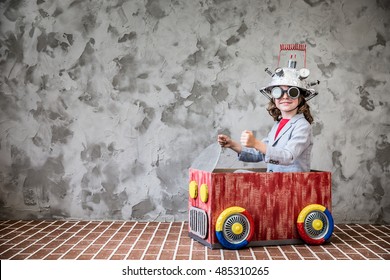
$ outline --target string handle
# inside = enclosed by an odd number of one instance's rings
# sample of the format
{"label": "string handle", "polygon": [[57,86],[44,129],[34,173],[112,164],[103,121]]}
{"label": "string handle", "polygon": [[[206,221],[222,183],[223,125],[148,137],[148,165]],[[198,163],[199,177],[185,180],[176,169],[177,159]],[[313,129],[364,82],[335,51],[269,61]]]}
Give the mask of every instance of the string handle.
{"label": "string handle", "polygon": [[280,51],[284,51],[284,50],[288,51],[293,50],[302,51],[306,51],[306,44],[280,44]]}
{"label": "string handle", "polygon": [[278,67],[279,67],[281,52],[284,51],[303,51],[304,53],[304,66],[306,69],[306,44],[300,44],[297,43],[293,44],[280,44],[280,49],[278,59]]}

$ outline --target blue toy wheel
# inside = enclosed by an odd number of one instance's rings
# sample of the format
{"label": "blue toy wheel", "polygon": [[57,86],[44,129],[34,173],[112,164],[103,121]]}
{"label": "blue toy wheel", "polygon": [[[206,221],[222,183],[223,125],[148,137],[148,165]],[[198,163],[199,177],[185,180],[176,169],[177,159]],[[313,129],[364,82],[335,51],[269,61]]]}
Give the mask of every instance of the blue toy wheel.
{"label": "blue toy wheel", "polygon": [[314,245],[319,245],[324,243],[329,240],[333,232],[334,228],[334,223],[333,218],[329,210],[323,206],[318,204],[312,204],[305,207],[300,213],[297,220],[297,224],[298,232],[300,236],[307,244]]}
{"label": "blue toy wheel", "polygon": [[238,207],[229,207],[222,212],[219,216],[216,223],[216,236],[219,241],[223,247],[230,249],[239,249],[244,247],[248,245],[253,236],[254,230],[254,224],[253,219],[249,213],[244,208]]}

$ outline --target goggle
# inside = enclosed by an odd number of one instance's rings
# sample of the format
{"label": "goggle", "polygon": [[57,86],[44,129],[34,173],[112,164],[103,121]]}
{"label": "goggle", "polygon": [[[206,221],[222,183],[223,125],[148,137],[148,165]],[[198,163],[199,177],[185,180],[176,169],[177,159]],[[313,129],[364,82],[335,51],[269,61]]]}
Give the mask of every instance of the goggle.
{"label": "goggle", "polygon": [[300,92],[299,88],[295,87],[290,87],[286,90],[284,90],[280,87],[276,87],[273,87],[271,91],[271,94],[273,98],[277,99],[281,98],[287,91],[287,95],[292,99],[296,99],[300,96]]}

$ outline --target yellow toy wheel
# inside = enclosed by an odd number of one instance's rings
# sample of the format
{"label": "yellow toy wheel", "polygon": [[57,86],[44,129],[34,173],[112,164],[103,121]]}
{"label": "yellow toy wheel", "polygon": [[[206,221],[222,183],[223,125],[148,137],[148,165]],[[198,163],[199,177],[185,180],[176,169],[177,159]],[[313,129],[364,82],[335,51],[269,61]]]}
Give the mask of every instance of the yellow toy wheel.
{"label": "yellow toy wheel", "polygon": [[307,244],[316,245],[322,244],[326,242],[331,236],[333,232],[334,228],[334,223],[333,218],[331,214],[327,208],[321,205],[317,204],[312,204],[305,207],[300,213],[297,220],[297,224],[298,232],[301,237]]}
{"label": "yellow toy wheel", "polygon": [[234,206],[235,207],[230,207],[224,210],[219,216],[216,223],[216,234],[217,238],[223,247],[230,249],[239,249],[244,247],[248,245],[252,238],[254,233],[254,222],[252,217],[246,209],[240,207]]}

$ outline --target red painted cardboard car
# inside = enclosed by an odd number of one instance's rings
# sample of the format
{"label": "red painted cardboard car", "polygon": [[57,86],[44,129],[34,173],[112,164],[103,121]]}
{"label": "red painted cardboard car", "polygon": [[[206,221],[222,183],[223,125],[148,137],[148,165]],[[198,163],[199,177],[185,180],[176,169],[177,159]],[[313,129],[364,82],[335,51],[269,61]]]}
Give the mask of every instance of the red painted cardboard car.
{"label": "red painted cardboard car", "polygon": [[[200,165],[192,166],[189,170],[189,236],[202,244],[211,248],[219,248],[238,249],[249,246],[258,246],[307,243],[308,244],[323,244],[329,240],[333,232],[334,224],[331,212],[331,173],[325,171],[295,172],[287,173],[267,172],[264,168],[256,169],[246,168],[238,170],[233,168],[215,168],[215,159],[214,162],[205,169]],[[212,156],[211,152],[206,152],[203,157]]]}

